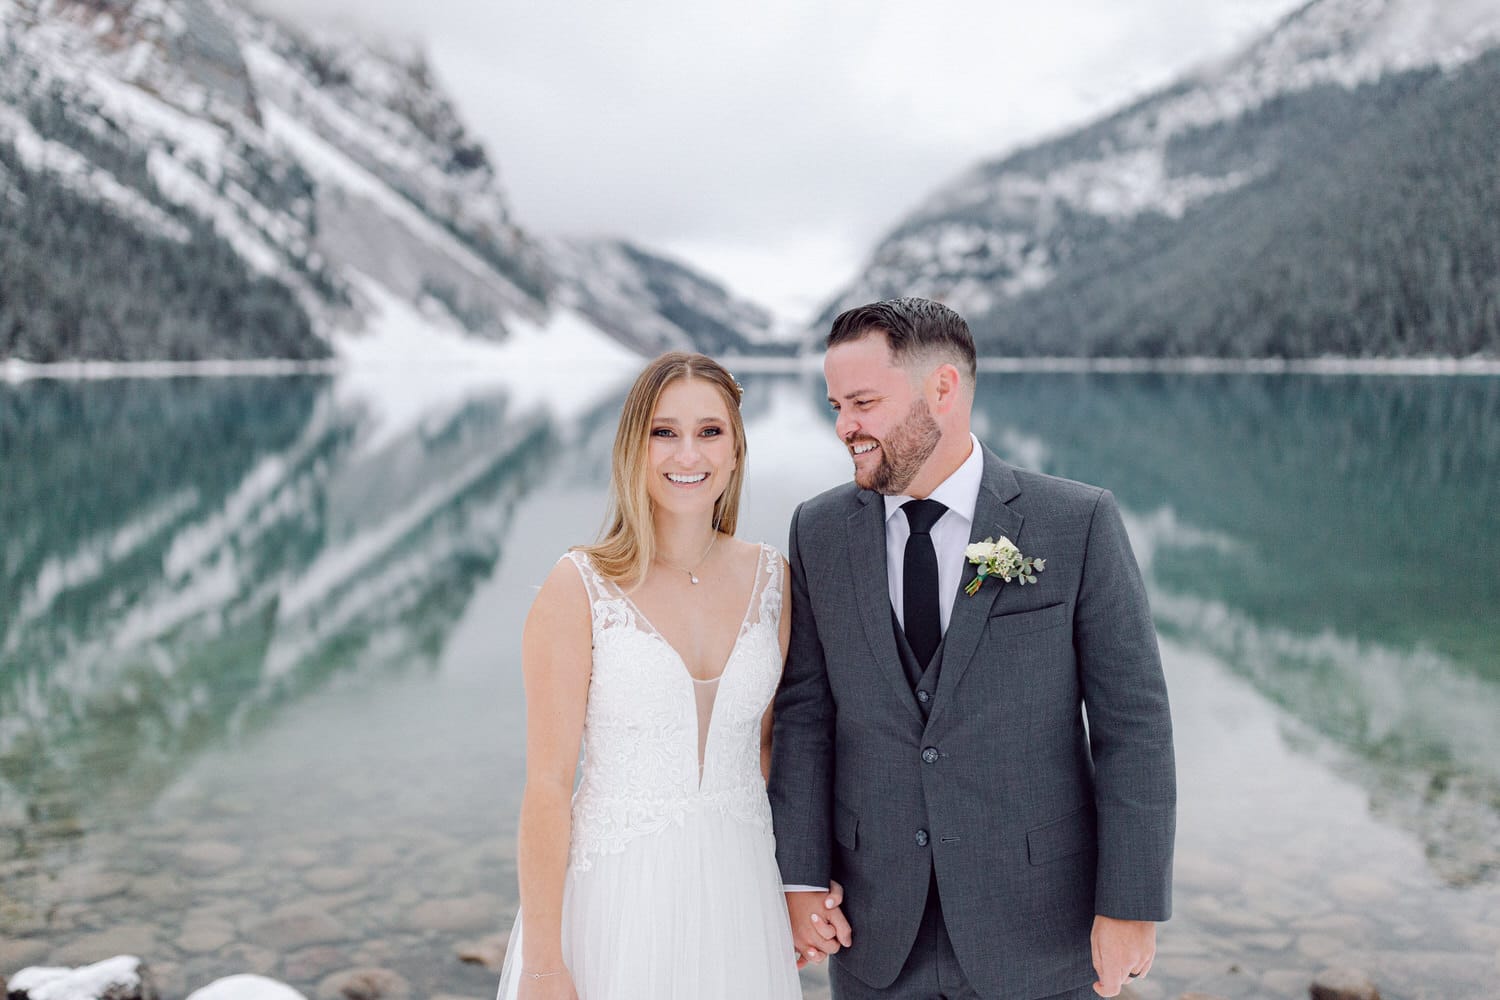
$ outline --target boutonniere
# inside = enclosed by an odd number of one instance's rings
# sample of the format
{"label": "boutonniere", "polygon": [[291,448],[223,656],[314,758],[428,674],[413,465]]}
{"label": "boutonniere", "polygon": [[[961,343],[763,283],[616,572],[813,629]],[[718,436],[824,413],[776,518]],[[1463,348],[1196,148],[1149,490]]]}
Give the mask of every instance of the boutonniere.
{"label": "boutonniere", "polygon": [[1024,556],[1011,540],[1003,536],[997,540],[987,538],[983,541],[971,544],[965,550],[968,561],[979,567],[976,578],[965,587],[965,593],[969,596],[974,596],[988,577],[997,576],[1007,583],[1016,578],[1021,585],[1036,583],[1035,573],[1044,571],[1045,563],[1043,559]]}

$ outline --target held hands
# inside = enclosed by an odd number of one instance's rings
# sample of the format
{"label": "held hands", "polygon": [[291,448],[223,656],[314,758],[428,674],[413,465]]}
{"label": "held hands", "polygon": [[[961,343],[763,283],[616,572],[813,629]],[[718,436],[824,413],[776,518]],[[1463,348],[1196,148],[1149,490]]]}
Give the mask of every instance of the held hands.
{"label": "held hands", "polygon": [[1129,978],[1144,976],[1152,966],[1155,952],[1156,924],[1150,921],[1122,920],[1096,915],[1091,934],[1093,962],[1098,979],[1093,985],[1095,992],[1103,997],[1116,997]]}
{"label": "held hands", "polygon": [[821,963],[826,956],[852,944],[851,928],[840,908],[843,898],[843,888],[835,881],[831,881],[829,891],[798,891],[786,893],[786,901],[796,953],[796,964],[799,969],[810,963]]}

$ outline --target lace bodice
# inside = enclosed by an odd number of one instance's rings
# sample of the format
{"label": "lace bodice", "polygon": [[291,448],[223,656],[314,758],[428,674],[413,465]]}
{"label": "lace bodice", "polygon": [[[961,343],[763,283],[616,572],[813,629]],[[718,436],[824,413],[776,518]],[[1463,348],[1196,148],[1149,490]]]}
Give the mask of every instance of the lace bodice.
{"label": "lace bodice", "polygon": [[595,570],[585,553],[567,553],[585,583],[592,609],[593,664],[584,725],[582,775],[573,799],[570,865],[576,871],[586,871],[598,855],[622,850],[630,840],[684,819],[692,810],[716,809],[771,833],[771,820],[760,764],[761,720],[778,684],[782,663],[778,634],[782,607],[782,560],[775,549],[762,543],[752,594],[735,642],[716,685],[699,766],[699,691],[680,656],[619,588]]}

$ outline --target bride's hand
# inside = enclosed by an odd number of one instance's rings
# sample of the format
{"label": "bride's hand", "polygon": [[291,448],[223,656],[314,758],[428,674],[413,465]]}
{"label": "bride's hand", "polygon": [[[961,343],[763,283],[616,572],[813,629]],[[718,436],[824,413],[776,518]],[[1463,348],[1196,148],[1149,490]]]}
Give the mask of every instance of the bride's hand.
{"label": "bride's hand", "polygon": [[789,919],[792,927],[796,964],[799,969],[810,963],[820,963],[828,956],[853,943],[850,925],[840,909],[843,898],[843,888],[835,881],[830,881],[830,888],[827,892],[817,891],[791,891],[786,893]]}
{"label": "bride's hand", "polygon": [[821,923],[820,934],[826,939],[836,938],[842,947],[849,947],[852,943],[851,927],[841,908],[844,897],[843,887],[835,880],[830,880],[830,889],[824,901],[825,912],[824,919]]}
{"label": "bride's hand", "polygon": [[569,971],[563,970],[557,975],[535,979],[522,972],[516,1000],[579,1000]]}

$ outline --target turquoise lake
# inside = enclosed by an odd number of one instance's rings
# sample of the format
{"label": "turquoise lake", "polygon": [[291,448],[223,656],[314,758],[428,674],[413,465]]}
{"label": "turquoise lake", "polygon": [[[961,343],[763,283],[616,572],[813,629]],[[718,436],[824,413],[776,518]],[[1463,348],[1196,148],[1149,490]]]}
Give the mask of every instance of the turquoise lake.
{"label": "turquoise lake", "polygon": [[[29,964],[80,964],[128,951],[149,961],[167,998],[239,971],[275,975],[313,997],[325,977],[359,965],[393,969],[421,996],[492,997],[498,974],[458,958],[458,948],[508,930],[516,903],[514,849],[524,733],[518,633],[534,588],[568,545],[592,539],[601,522],[614,424],[631,371],[482,376],[434,370],[365,375],[0,382],[0,977]],[[981,375],[975,432],[1014,464],[1107,486],[1118,495],[1150,592],[1171,690],[1180,778],[1176,918],[1161,929],[1156,969],[1136,989],[1141,1000],[1171,1000],[1187,989],[1239,998],[1304,997],[1312,975],[1333,964],[1364,969],[1390,1000],[1494,996],[1500,957],[1500,377],[1011,373]],[[783,545],[795,503],[848,477],[818,374],[743,374],[750,469],[740,535]]]}

